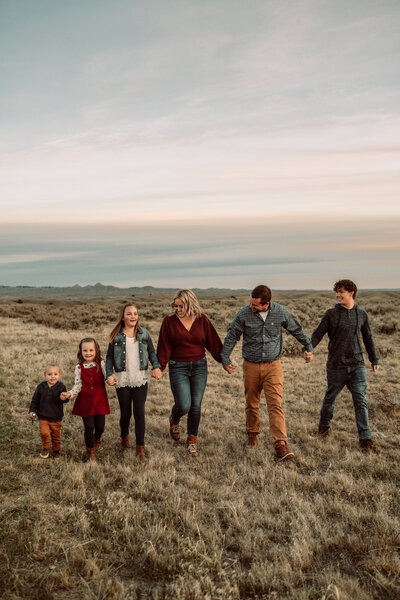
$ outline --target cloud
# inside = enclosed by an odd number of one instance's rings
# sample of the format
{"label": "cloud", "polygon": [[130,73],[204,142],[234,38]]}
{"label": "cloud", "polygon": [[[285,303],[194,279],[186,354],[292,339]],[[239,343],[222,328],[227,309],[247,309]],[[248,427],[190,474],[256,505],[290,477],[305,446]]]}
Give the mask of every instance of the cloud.
{"label": "cloud", "polygon": [[216,286],[251,288],[255,282],[268,278],[274,287],[287,288],[326,288],[331,286],[331,279],[350,276],[363,287],[399,287],[396,278],[400,264],[398,233],[400,223],[398,218],[362,218],[345,221],[314,216],[308,219],[300,215],[291,217],[236,218],[169,221],[134,221],[112,225],[54,224],[50,226],[34,226],[11,224],[0,228],[2,261],[0,265],[0,280],[7,285],[69,285],[101,282],[123,285],[152,285],[201,287]]}

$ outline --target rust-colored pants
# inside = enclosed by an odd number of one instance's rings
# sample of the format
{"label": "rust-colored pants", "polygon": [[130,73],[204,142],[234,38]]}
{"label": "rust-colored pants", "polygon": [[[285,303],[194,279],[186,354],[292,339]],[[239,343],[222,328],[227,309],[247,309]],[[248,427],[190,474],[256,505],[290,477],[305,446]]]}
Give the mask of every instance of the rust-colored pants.
{"label": "rust-colored pants", "polygon": [[270,433],[274,439],[274,444],[281,440],[287,441],[287,437],[284,413],[282,409],[283,375],[281,360],[278,359],[270,363],[254,363],[244,360],[243,367],[243,372],[246,403],[246,429],[248,434],[251,433],[258,434],[260,430],[260,426],[259,407],[262,389],[264,391],[269,417]]}
{"label": "rust-colored pants", "polygon": [[40,418],[39,423],[40,435],[42,442],[42,448],[50,449],[50,438],[51,436],[52,448],[53,451],[60,451],[60,432],[62,425],[62,421],[56,422],[51,422]]}

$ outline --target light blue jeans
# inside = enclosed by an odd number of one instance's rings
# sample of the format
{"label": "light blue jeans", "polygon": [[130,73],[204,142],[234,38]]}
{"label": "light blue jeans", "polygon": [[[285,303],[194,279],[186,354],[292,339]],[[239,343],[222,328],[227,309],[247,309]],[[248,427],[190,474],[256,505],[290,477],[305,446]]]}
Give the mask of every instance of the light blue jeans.
{"label": "light blue jeans", "polygon": [[355,412],[355,416],[359,439],[371,439],[371,433],[368,421],[368,410],[366,394],[367,385],[366,370],[365,365],[356,365],[339,369],[335,369],[327,368],[327,380],[328,386],[324,397],[320,414],[319,426],[329,427],[332,419],[337,398],[345,385],[351,393]]}
{"label": "light blue jeans", "polygon": [[174,404],[171,411],[171,419],[178,423],[184,414],[188,414],[187,423],[187,435],[192,435],[197,436],[201,414],[201,405],[207,381],[208,370],[206,357],[197,361],[185,362],[169,361],[169,377],[171,389],[174,397]]}

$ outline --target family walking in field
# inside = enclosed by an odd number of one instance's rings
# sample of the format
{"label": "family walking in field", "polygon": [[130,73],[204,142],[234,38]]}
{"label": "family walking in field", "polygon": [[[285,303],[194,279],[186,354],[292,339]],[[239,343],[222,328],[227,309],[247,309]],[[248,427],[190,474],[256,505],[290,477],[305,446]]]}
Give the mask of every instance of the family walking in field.
{"label": "family walking in field", "polygon": [[163,317],[156,352],[149,332],[140,325],[137,308],[129,303],[122,307],[118,320],[110,335],[106,359],[102,360],[99,346],[94,338],[84,338],[79,345],[74,385],[69,392],[60,380],[61,374],[58,365],[48,365],[44,373],[45,380],[36,388],[28,412],[32,420],[37,414],[42,445],[41,458],[49,458],[51,441],[53,458],[60,458],[60,436],[64,403],[75,398],[72,414],[82,416],[84,430],[85,458],[93,463],[105,426],[105,416],[110,413],[106,385],[115,386],[120,409],[120,434],[123,451],[131,448],[129,429],[132,413],[134,418],[136,455],[140,461],[145,461],[145,405],[148,389],[149,361],[152,367],[151,376],[159,380],[168,365],[170,385],[174,401],[169,417],[169,431],[173,441],[181,440],[181,418],[187,415],[186,447],[190,455],[196,456],[202,402],[207,382],[206,349],[228,374],[232,374],[235,368],[230,357],[235,346],[242,337],[242,347],[247,443],[248,450],[256,448],[260,425],[259,407],[262,390],[265,395],[269,420],[269,428],[277,461],[291,460],[295,455],[288,446],[285,418],[282,406],[283,396],[283,374],[281,360],[283,349],[282,327],[302,345],[305,363],[312,362],[314,349],[327,332],[329,338],[327,368],[327,386],[320,413],[318,432],[323,439],[330,435],[335,403],[345,385],[352,394],[360,447],[366,451],[377,451],[369,428],[366,392],[367,382],[360,333],[374,373],[378,370],[378,360],[366,312],[355,304],[357,285],[349,280],[339,280],[334,286],[338,303],[324,314],[310,339],[295,316],[284,306],[271,300],[271,291],[266,285],[258,285],[251,293],[250,303],[239,310],[233,320],[223,343],[211,321],[202,312],[195,294],[190,290],[179,290],[172,301],[173,314]]}

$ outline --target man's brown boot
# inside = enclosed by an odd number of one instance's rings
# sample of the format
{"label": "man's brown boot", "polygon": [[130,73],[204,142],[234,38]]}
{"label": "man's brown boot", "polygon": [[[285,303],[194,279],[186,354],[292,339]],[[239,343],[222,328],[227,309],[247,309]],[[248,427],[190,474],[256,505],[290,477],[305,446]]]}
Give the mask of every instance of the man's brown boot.
{"label": "man's brown boot", "polygon": [[122,449],[125,450],[127,450],[131,448],[129,436],[129,434],[125,436],[121,436]]}
{"label": "man's brown boot", "polygon": [[291,451],[287,445],[286,441],[282,440],[276,443],[275,447],[276,461],[279,462],[289,460],[293,460],[294,458],[294,453]]}

